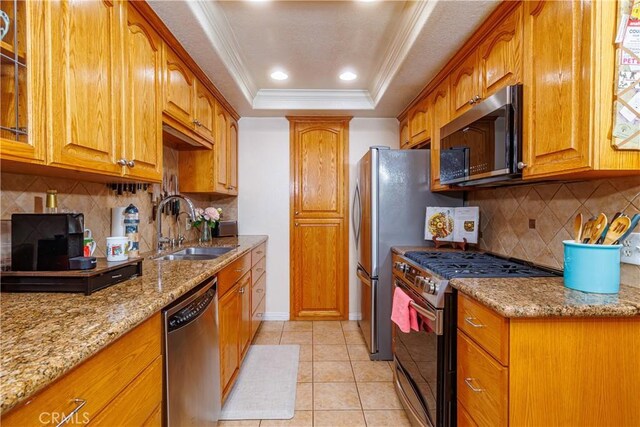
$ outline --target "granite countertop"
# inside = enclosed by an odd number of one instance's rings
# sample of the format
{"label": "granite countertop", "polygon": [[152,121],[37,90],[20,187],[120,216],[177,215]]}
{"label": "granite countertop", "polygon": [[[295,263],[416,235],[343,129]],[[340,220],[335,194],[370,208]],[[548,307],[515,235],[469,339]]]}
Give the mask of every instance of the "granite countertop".
{"label": "granite countertop", "polygon": [[[135,327],[190,290],[266,240],[268,236],[240,236],[236,238],[217,238],[209,246],[233,246],[237,248],[215,259],[206,261],[158,261],[150,259],[153,253],[144,254],[143,275],[99,291],[89,296],[77,293],[1,293],[0,298],[0,414],[5,412],[49,384]],[[165,251],[169,253],[178,249]]]}
{"label": "granite countertop", "polygon": [[[536,317],[596,317],[633,316],[640,315],[640,288],[621,284],[619,294],[606,294],[588,293],[569,289],[564,286],[562,277],[539,277],[535,278],[459,278],[450,280],[451,286],[506,317],[513,318]],[[430,247],[403,247],[392,247],[392,252],[402,255],[411,251],[432,251],[437,249]],[[450,248],[438,250],[453,250]]]}

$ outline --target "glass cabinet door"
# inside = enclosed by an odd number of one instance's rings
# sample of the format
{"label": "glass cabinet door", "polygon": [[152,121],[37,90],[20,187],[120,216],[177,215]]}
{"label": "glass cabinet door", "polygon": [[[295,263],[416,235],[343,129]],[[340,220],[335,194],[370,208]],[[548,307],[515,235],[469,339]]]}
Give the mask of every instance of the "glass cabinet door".
{"label": "glass cabinet door", "polygon": [[1,104],[0,119],[0,138],[11,141],[28,143],[27,136],[28,123],[27,98],[27,37],[26,16],[27,2],[23,0],[1,0],[0,5],[0,100]]}

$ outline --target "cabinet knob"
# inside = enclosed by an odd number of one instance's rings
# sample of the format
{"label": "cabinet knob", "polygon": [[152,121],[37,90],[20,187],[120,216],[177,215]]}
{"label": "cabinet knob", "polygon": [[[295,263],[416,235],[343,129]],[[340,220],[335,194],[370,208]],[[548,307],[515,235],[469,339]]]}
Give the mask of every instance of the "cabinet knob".
{"label": "cabinet knob", "polygon": [[135,161],[133,160],[129,160],[131,161],[127,161],[127,166],[131,168],[135,167]]}
{"label": "cabinet knob", "polygon": [[201,122],[197,119],[194,119],[192,123],[197,126],[202,126]]}
{"label": "cabinet knob", "polygon": [[117,160],[116,164],[122,166],[127,166],[128,163],[126,159],[122,158],[122,159]]}
{"label": "cabinet knob", "polygon": [[295,224],[296,227],[300,225],[299,224],[297,221]]}
{"label": "cabinet knob", "polygon": [[527,164],[521,161],[517,163],[517,167],[520,171],[521,170],[527,167]]}
{"label": "cabinet knob", "polygon": [[474,103],[476,103],[480,101],[481,99],[482,101],[482,97],[478,95],[476,95],[473,99]]}
{"label": "cabinet knob", "polygon": [[472,99],[470,99],[468,102],[469,105],[472,105],[476,102]]}
{"label": "cabinet knob", "polygon": [[299,211],[295,211],[295,215],[299,215]]}

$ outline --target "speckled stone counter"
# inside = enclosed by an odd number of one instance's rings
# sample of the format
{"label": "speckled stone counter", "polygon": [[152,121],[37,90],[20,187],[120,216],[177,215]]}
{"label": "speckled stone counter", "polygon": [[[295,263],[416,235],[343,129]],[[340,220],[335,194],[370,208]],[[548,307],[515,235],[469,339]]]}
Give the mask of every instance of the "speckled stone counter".
{"label": "speckled stone counter", "polygon": [[[450,283],[452,287],[494,310],[504,316],[512,318],[523,317],[594,317],[617,316],[633,316],[640,315],[640,288],[629,286],[622,284],[618,294],[603,294],[587,293],[569,289],[564,286],[562,277],[541,277],[537,278],[472,278],[452,279]],[[434,247],[393,247],[392,251],[400,255],[413,251],[434,251]],[[439,250],[453,250],[444,248]]]}
{"label": "speckled stone counter", "polygon": [[0,409],[3,413],[69,371],[83,361],[101,350],[157,312],[261,243],[267,240],[267,236],[241,236],[237,238],[218,238],[210,246],[231,246],[236,248],[216,259],[205,261],[158,261],[147,258],[153,254],[147,254],[143,262],[143,275],[87,296],[82,294],[24,293],[1,293],[0,298]]}

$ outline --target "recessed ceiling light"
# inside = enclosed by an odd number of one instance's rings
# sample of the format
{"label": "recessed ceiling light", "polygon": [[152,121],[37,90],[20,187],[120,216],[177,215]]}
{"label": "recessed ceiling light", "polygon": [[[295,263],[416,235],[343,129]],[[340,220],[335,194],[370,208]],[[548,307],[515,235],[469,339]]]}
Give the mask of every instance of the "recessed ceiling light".
{"label": "recessed ceiling light", "polygon": [[282,71],[276,71],[271,73],[271,78],[275,80],[284,80],[288,79],[288,75],[284,72]]}
{"label": "recessed ceiling light", "polygon": [[348,71],[341,73],[339,76],[340,79],[346,81],[351,81],[356,79],[357,77],[357,75],[355,73]]}

